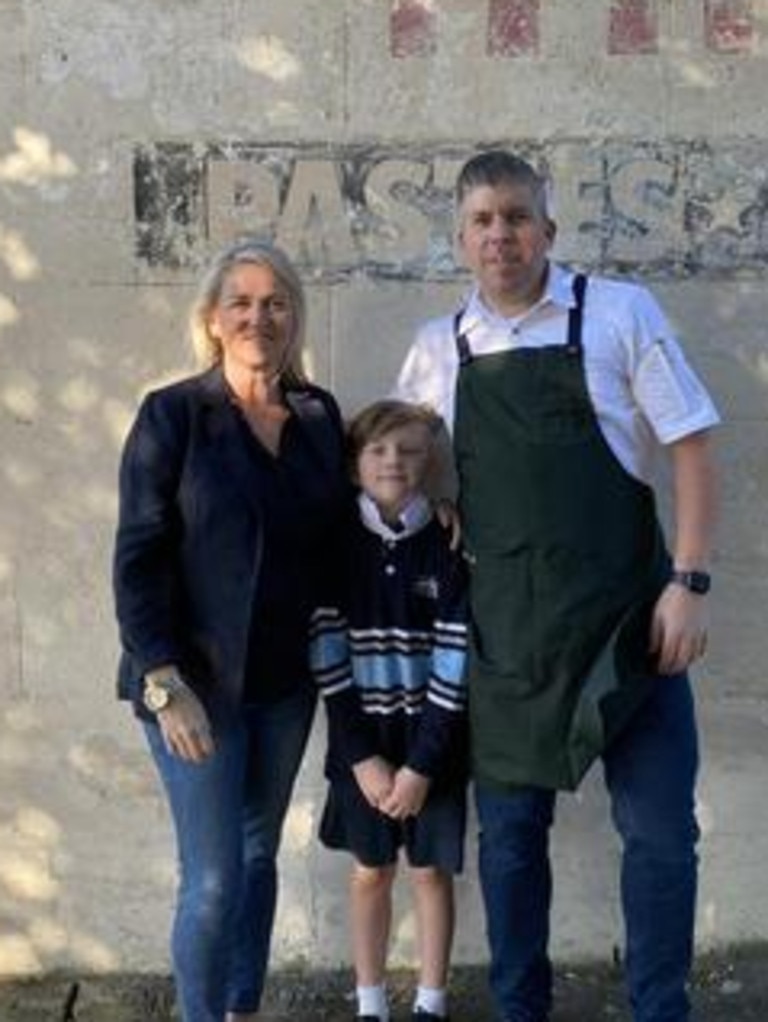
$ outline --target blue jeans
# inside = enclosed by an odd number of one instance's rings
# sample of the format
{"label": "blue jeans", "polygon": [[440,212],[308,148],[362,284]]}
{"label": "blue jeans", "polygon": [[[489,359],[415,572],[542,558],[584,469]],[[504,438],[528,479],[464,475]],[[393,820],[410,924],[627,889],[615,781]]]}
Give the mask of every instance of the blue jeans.
{"label": "blue jeans", "polygon": [[[687,676],[660,677],[657,691],[603,757],[605,778],[611,801],[613,821],[623,843],[621,890],[625,927],[627,980],[634,1022],[688,1022],[690,1009],[686,986],[691,965],[697,878],[697,826],[694,813],[694,790],[699,759],[693,700]],[[547,950],[552,883],[548,850],[549,832],[554,817],[556,794],[549,790],[529,788],[507,793],[480,787],[475,790],[480,829],[479,866],[491,955],[490,984],[501,1018],[508,1022],[544,1022],[551,1008],[552,972]]]}
{"label": "blue jeans", "polygon": [[173,968],[183,1022],[223,1022],[226,1011],[255,1012],[259,1007],[266,975],[277,894],[276,859],[285,815],[311,726],[315,702],[314,693],[303,693],[276,703],[245,708],[237,713],[213,713],[216,753],[202,764],[190,764],[168,753],[157,724],[145,724],[148,741],[168,797],[176,832],[180,875],[172,941]]}

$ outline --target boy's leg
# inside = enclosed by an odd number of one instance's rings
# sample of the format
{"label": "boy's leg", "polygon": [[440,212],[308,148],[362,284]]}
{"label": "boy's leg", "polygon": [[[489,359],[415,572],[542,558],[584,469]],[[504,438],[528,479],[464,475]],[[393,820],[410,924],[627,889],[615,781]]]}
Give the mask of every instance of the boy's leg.
{"label": "boy's leg", "polygon": [[414,1007],[415,1014],[422,1012],[430,1016],[445,1017],[447,1013],[447,1000],[446,989],[455,922],[453,875],[434,867],[411,867],[410,872],[416,915],[420,968],[419,984]]}
{"label": "boy's leg", "polygon": [[527,788],[507,793],[477,786],[475,790],[479,825],[479,869],[491,955],[490,983],[500,1018],[506,1022],[545,1022],[551,1006],[552,972],[548,954],[549,920],[552,883],[548,849],[549,831],[554,815],[555,793],[542,789]]}
{"label": "boy's leg", "polygon": [[385,1021],[388,1017],[384,987],[384,982],[392,914],[392,888],[397,866],[367,867],[356,861],[353,867],[350,878],[350,907],[353,955],[358,993],[358,1007],[360,1016],[377,1016]]}
{"label": "boy's leg", "polygon": [[686,676],[659,677],[658,690],[604,757],[606,779],[611,797],[614,822],[623,840],[621,888],[626,930],[626,963],[630,1000],[636,1022],[687,1022],[690,1010],[686,987],[691,965],[697,877],[696,843],[699,834],[695,818],[694,790],[698,764],[697,736],[692,695]]}

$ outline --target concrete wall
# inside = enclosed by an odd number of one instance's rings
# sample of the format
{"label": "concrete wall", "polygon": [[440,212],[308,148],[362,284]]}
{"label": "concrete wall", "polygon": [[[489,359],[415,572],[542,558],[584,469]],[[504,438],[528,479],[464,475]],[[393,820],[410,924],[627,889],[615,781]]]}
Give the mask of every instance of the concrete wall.
{"label": "concrete wall", "polygon": [[[704,752],[699,808],[703,832],[699,942],[708,946],[768,935],[768,847],[764,606],[768,595],[766,267],[768,4],[765,0],[317,0],[247,3],[240,0],[67,0],[0,0],[0,906],[0,976],[59,969],[164,969],[174,870],[166,811],[134,722],[112,698],[116,643],[108,585],[117,457],[124,432],[146,384],[189,367],[182,339],[184,314],[200,258],[232,233],[255,229],[279,238],[302,267],[310,296],[312,367],[349,409],[387,390],[417,321],[451,306],[467,282],[452,258],[449,192],[456,166],[476,146],[498,141],[518,146],[553,173],[560,226],[559,256],[610,273],[632,273],[653,283],[728,420],[720,438],[726,508],[716,563],[712,652],[697,674]],[[276,958],[338,965],[346,959],[344,860],[319,848],[314,835],[322,796],[320,726],[305,766],[287,829]],[[557,830],[554,950],[562,959],[607,955],[621,936],[615,895],[617,854],[598,777],[592,775],[577,796],[563,799]],[[482,922],[470,841],[470,867],[460,883],[459,961],[483,960]],[[396,925],[396,957],[410,959],[414,923],[404,901]]]}

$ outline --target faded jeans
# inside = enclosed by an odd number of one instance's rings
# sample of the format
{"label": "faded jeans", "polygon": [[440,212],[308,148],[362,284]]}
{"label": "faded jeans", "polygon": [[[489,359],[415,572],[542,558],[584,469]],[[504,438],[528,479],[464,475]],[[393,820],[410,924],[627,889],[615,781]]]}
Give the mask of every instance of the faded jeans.
{"label": "faded jeans", "polygon": [[308,691],[276,703],[247,707],[236,713],[213,713],[216,752],[202,764],[190,764],[168,753],[156,723],[145,724],[148,741],[168,797],[176,833],[180,873],[172,941],[173,968],[183,1022],[223,1022],[226,1011],[246,1013],[258,1011],[265,980],[277,897],[276,857],[294,783],[310,731],[315,703],[314,692]]}

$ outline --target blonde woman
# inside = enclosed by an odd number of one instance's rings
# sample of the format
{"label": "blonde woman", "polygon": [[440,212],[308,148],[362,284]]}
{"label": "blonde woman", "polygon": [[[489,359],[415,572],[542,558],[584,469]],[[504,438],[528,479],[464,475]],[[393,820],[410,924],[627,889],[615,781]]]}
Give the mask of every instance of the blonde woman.
{"label": "blonde woman", "polygon": [[167,794],[177,836],[180,876],[172,943],[174,973],[183,1022],[256,1022],[266,972],[277,892],[276,857],[284,818],[313,717],[315,697],[307,660],[308,621],[327,552],[348,498],[342,425],[336,402],[329,393],[308,383],[301,367],[305,310],[301,281],[284,253],[249,238],[225,248],[212,261],[191,311],[191,334],[203,372],[147,395],[125,444],[120,475],[120,512],[114,559],[115,600],[123,650],[119,674],[119,696],[133,703]]}

